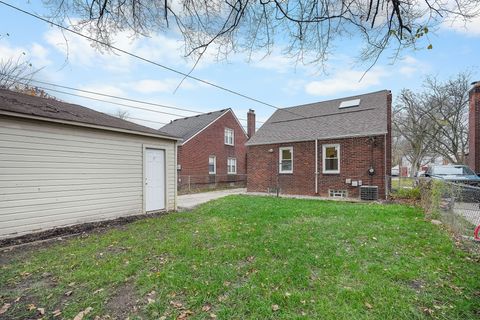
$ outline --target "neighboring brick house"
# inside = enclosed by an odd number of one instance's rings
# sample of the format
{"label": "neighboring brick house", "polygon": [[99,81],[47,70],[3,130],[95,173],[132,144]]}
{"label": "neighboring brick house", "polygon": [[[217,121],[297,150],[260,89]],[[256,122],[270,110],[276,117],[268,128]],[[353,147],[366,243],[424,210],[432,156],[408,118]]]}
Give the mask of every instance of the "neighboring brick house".
{"label": "neighboring brick house", "polygon": [[356,96],[281,109],[277,110],[247,143],[247,169],[248,175],[247,188],[248,192],[267,192],[278,191],[283,194],[304,195],[315,195],[337,197],[358,197],[360,193],[360,186],[375,186],[379,188],[367,188],[363,187],[363,191],[377,190],[379,198],[385,198],[388,191],[388,182],[391,169],[391,105],[392,97],[390,91],[385,90]]}
{"label": "neighboring brick house", "polygon": [[[173,133],[183,139],[178,148],[177,164],[178,162],[179,189],[210,187],[216,186],[220,183],[245,183],[246,177],[246,148],[245,144],[248,138],[247,134],[231,109],[222,110],[174,120],[160,129],[162,132]],[[254,113],[252,109],[248,115],[248,119],[254,119]]]}
{"label": "neighboring brick house", "polygon": [[473,87],[470,91],[469,112],[469,152],[467,160],[467,163],[476,173],[480,173],[480,81],[472,83]]}

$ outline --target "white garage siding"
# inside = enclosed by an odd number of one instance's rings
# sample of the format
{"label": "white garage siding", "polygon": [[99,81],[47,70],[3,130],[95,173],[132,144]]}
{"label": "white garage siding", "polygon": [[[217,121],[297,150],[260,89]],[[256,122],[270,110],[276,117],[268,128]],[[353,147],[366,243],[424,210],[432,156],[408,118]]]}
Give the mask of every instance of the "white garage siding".
{"label": "white garage siding", "polygon": [[19,119],[0,115],[0,238],[4,238],[64,226],[144,213],[143,184],[143,159],[145,146],[164,149],[166,157],[166,210],[174,210],[176,198],[175,175],[175,150],[174,141],[170,140],[45,122],[33,120]]}

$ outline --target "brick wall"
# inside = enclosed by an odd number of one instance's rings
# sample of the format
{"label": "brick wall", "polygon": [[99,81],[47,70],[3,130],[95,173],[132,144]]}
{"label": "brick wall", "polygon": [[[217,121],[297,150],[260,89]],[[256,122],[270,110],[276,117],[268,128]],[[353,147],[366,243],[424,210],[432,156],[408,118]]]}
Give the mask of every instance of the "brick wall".
{"label": "brick wall", "polygon": [[[196,136],[183,145],[178,147],[178,162],[181,166],[181,170],[177,171],[179,176],[184,176],[188,175],[209,177],[208,163],[210,155],[216,155],[216,171],[217,175],[227,175],[227,157],[233,157],[237,159],[237,174],[246,174],[246,144],[247,138],[241,126],[239,125],[231,111],[225,114]],[[226,127],[234,130],[234,137],[235,141],[234,146],[224,144],[224,131]]]}
{"label": "brick wall", "polygon": [[[374,137],[373,150],[372,154],[372,140],[367,137],[348,138],[318,141],[318,194],[322,196],[328,196],[329,189],[347,190],[349,197],[359,197],[359,187],[353,187],[345,182],[347,178],[354,180],[362,180],[363,185],[374,185],[379,187],[379,198],[385,198],[385,172],[390,172],[391,164],[391,146],[388,135],[386,140],[384,135]],[[266,192],[270,189],[275,189],[278,184],[281,193],[301,195],[315,195],[315,141],[252,146],[248,147],[247,170],[249,174],[246,189],[250,192]],[[322,144],[340,144],[340,174],[322,174]],[[293,146],[293,174],[278,174],[279,158],[279,148]],[[376,173],[371,177],[367,171],[372,165]],[[386,167],[384,161],[388,162]]]}
{"label": "brick wall", "polygon": [[476,173],[480,172],[480,81],[474,85],[470,92],[469,113],[469,153],[467,163]]}

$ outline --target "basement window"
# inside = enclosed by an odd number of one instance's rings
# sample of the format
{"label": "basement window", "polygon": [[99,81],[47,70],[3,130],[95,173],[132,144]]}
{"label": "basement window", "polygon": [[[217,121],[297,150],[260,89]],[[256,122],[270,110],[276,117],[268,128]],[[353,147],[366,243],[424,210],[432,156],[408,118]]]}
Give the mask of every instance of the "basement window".
{"label": "basement window", "polygon": [[347,196],[347,190],[341,190],[329,189],[329,196],[333,198],[346,198]]}

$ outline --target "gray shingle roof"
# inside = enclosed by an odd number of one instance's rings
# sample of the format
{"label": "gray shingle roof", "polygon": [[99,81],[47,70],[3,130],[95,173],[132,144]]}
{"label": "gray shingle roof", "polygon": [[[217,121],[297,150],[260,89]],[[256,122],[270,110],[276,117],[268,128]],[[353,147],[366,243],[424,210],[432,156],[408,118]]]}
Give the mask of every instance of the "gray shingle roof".
{"label": "gray shingle roof", "polygon": [[173,120],[172,122],[159,129],[162,131],[172,135],[178,136],[182,138],[184,142],[188,140],[219,117],[232,109],[222,109],[222,110],[201,114],[195,116],[178,119]]}
{"label": "gray shingle roof", "polygon": [[67,103],[60,101],[38,97],[3,89],[0,89],[0,112],[4,111],[13,113],[39,117],[49,119],[61,120],[76,123],[80,123],[130,131],[133,133],[143,133],[175,139],[179,139],[176,136],[131,122],[100,112],[78,105]]}
{"label": "gray shingle roof", "polygon": [[[318,139],[325,139],[383,134],[387,133],[387,112],[388,106],[387,97],[390,91],[384,90],[382,91],[338,99],[281,109],[276,111],[246,144],[249,145],[257,145],[288,142],[307,141]],[[360,99],[360,103],[357,107],[339,108],[340,102]]]}

